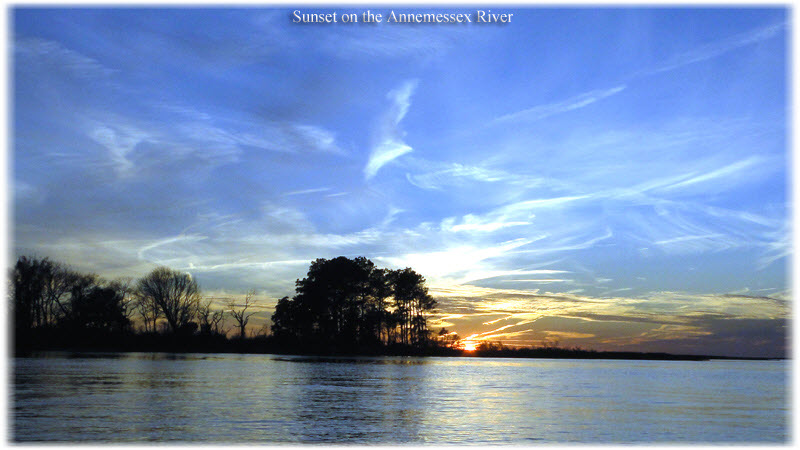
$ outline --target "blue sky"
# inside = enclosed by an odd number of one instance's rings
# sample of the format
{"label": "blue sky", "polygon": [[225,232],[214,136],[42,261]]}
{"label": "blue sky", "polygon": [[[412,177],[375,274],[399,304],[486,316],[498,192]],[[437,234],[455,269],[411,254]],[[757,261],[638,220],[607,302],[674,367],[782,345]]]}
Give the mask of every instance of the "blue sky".
{"label": "blue sky", "polygon": [[[255,287],[267,318],[276,299],[290,294],[314,258],[364,255],[383,268],[411,267],[424,275],[440,306],[431,322],[467,336],[516,344],[551,342],[595,348],[762,355],[781,354],[790,295],[786,270],[791,253],[788,196],[788,10],[780,8],[490,8],[515,14],[510,24],[292,24],[290,11],[320,12],[307,4],[296,8],[197,9],[193,8],[78,9],[13,8],[12,134],[13,252],[47,256],[107,277],[141,276],[159,264],[193,273],[209,296],[235,296]],[[382,7],[328,8],[338,12],[411,12],[425,9]],[[451,7],[443,12],[474,12],[475,8]]]}

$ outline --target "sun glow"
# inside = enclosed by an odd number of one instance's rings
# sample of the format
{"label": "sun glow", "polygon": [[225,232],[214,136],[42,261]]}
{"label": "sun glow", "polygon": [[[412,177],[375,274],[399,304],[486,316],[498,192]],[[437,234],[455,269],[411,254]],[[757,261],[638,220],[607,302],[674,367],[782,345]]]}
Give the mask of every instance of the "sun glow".
{"label": "sun glow", "polygon": [[475,351],[477,346],[477,343],[473,341],[465,341],[463,344],[463,350],[470,352]]}

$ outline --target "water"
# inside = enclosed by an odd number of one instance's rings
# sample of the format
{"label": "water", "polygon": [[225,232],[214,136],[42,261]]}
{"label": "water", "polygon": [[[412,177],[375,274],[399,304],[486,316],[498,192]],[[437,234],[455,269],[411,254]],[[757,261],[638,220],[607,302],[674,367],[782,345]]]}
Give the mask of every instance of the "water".
{"label": "water", "polygon": [[788,442],[789,408],[787,393],[789,362],[770,361],[723,361],[701,362],[382,357],[346,358],[290,357],[273,355],[165,354],[142,353],[78,355],[51,353],[13,360],[11,439],[16,441],[187,442],[419,444],[644,443],[749,443]]}

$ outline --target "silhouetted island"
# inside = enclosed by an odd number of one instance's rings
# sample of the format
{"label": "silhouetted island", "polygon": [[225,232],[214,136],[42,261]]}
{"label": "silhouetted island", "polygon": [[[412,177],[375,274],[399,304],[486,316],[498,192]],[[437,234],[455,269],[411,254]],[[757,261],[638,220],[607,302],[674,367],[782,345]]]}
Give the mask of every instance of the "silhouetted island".
{"label": "silhouetted island", "polygon": [[[186,352],[199,353],[219,352],[324,355],[470,356],[484,357],[662,360],[767,359],[590,350],[552,346],[513,348],[492,342],[481,342],[473,352],[462,349],[457,335],[442,329],[435,333],[428,329],[426,315],[434,310],[436,302],[429,294],[423,277],[410,268],[395,270],[378,268],[366,257],[319,259],[312,262],[306,278],[296,281],[295,296],[280,299],[275,308],[269,334],[266,327],[248,337],[246,328],[255,304],[252,291],[240,302],[230,301],[222,308],[214,309],[211,299],[204,300],[196,282],[190,275],[165,267],[159,267],[135,282],[130,278],[105,280],[93,274],[80,273],[57,261],[21,256],[11,271],[10,295],[13,312],[13,348],[16,356],[38,351]],[[233,337],[224,327],[225,317],[232,318],[238,332]]]}

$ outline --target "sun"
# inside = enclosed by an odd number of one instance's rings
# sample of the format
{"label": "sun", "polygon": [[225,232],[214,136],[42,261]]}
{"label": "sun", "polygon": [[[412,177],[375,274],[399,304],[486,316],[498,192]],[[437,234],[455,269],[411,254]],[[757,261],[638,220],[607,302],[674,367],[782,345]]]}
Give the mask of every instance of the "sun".
{"label": "sun", "polygon": [[476,342],[471,341],[467,341],[463,343],[463,350],[470,352],[475,351],[477,346]]}

